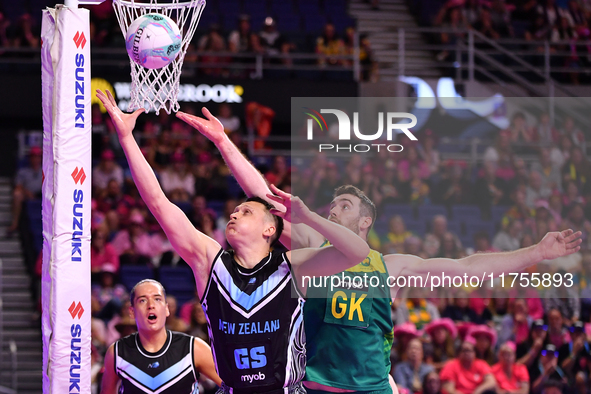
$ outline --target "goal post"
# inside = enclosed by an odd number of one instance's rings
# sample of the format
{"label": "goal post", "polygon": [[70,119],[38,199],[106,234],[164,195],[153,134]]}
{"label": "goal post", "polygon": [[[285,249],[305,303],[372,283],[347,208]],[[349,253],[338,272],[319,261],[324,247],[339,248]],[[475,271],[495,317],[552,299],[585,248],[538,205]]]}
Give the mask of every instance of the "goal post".
{"label": "goal post", "polygon": [[43,394],[90,393],[91,379],[91,301],[90,262],[91,184],[91,121],[90,28],[89,9],[78,9],[78,4],[98,4],[103,1],[84,1],[66,0],[64,5],[59,4],[43,11],[41,36],[42,80],[43,148],[42,220],[43,224],[42,281]]}

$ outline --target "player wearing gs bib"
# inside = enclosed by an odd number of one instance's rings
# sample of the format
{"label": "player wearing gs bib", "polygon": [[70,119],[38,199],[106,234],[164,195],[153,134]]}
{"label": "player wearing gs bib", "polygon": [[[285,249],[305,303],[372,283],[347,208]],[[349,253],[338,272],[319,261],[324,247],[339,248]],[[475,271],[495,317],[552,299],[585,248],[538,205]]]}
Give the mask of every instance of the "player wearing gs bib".
{"label": "player wearing gs bib", "polygon": [[[225,229],[226,240],[233,250],[232,258],[236,263],[235,267],[244,273],[261,268],[261,262],[269,257],[271,249],[282,233],[283,221],[302,224],[314,229],[332,244],[323,248],[292,249],[284,254],[285,264],[281,264],[277,270],[284,279],[283,284],[288,285],[286,269],[290,269],[300,285],[302,276],[315,276],[335,274],[357,264],[369,254],[369,248],[366,242],[353,232],[310,211],[300,199],[275,188],[266,198],[283,206],[281,211],[275,210],[273,205],[260,197],[250,198],[235,208]],[[213,298],[205,298],[206,290],[214,280],[209,276],[220,274],[221,265],[218,260],[221,248],[219,243],[194,227],[183,212],[166,197],[132,134],[136,120],[143,110],[138,110],[131,114],[124,114],[118,107],[112,94],[97,91],[97,95],[107,110],[116,128],[120,144],[126,155],[134,181],[143,200],[166,234],[175,250],[192,269],[199,298],[209,303],[206,312],[211,329],[223,316],[232,321],[231,311],[215,311]],[[264,367],[260,338],[245,334],[238,334],[230,356],[224,342],[228,337],[218,335],[212,330],[214,349],[214,358],[221,371],[232,383],[225,382],[221,391],[226,393],[256,392],[260,393],[276,391],[275,384],[280,385],[280,392],[284,393],[297,388],[299,382],[293,384],[301,374],[294,370],[287,371],[292,358],[284,357],[288,366],[275,362],[283,357],[275,356],[284,352],[278,346],[291,346],[286,340],[273,345],[269,367],[263,380],[267,387],[262,386],[252,389],[243,386],[249,381],[249,387],[260,384],[263,375],[246,373],[237,380],[235,375],[229,373],[234,363],[236,370],[248,367]],[[226,290],[233,300],[225,304],[218,301],[219,308],[239,309],[238,305],[249,297],[247,288],[242,286],[240,277],[231,276],[225,279]],[[204,108],[203,113],[209,120],[178,112],[177,116],[197,127],[211,127],[226,137],[221,123]],[[280,288],[268,282],[255,291],[250,299],[273,297]],[[279,307],[273,315],[269,307],[265,313],[270,331],[273,321],[284,324],[284,314]],[[251,324],[249,332],[267,330],[265,322],[265,327]],[[263,303],[254,306],[250,313],[251,318],[262,307]],[[299,330],[291,326],[289,333],[295,335]],[[276,379],[276,383],[271,383],[266,379]],[[213,321],[214,316],[218,317],[218,321]],[[238,384],[240,388],[231,387]]]}
{"label": "player wearing gs bib", "polygon": [[[392,393],[387,377],[390,370],[390,352],[393,340],[393,323],[391,317],[391,299],[387,282],[388,273],[381,254],[377,251],[371,250],[367,258],[361,263],[335,276],[340,280],[340,284],[331,290],[331,279],[327,281],[328,286],[308,286],[307,299],[304,311],[305,330],[307,341],[307,363],[305,380],[315,382],[327,386],[353,390],[362,389],[367,392]],[[343,344],[355,344],[355,346],[343,346]]]}
{"label": "player wearing gs bib", "polygon": [[305,393],[301,381],[305,372],[305,341],[302,319],[304,300],[299,293],[291,274],[291,267],[285,253],[272,252],[251,269],[245,268],[237,264],[231,252],[221,250],[213,264],[212,270],[202,305],[208,319],[208,328],[213,350],[216,355],[216,368],[224,383],[224,388],[230,387],[243,393],[265,392],[290,393]]}

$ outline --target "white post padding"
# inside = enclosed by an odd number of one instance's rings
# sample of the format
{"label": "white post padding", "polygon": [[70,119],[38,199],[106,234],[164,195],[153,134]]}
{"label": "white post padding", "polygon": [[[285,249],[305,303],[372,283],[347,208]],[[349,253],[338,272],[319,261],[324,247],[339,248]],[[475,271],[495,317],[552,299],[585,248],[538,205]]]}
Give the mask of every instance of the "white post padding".
{"label": "white post padding", "polygon": [[75,9],[59,5],[54,9],[45,10],[43,14],[42,33],[42,71],[43,135],[43,169],[44,175],[42,204],[43,222],[42,315],[43,344],[43,394],[90,393],[91,339],[90,252],[91,194],[91,96],[89,11],[85,9]]}

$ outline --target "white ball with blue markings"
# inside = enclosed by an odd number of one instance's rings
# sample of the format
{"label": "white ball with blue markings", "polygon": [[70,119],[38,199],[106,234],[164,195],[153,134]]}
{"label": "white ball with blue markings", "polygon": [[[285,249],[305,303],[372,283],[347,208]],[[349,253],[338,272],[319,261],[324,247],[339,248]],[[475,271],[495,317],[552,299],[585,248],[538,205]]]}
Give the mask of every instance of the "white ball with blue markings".
{"label": "white ball with blue markings", "polygon": [[180,52],[182,43],[180,31],[176,23],[170,18],[164,15],[155,13],[150,13],[137,18],[129,27],[126,34],[126,49],[131,59],[138,64],[149,69],[158,69],[166,66],[172,62]]}

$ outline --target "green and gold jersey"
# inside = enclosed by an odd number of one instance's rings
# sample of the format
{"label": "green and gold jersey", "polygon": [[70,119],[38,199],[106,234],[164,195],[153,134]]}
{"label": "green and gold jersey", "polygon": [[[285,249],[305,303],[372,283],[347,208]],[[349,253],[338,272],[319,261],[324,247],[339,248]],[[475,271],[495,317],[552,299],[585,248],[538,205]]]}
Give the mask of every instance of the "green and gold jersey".
{"label": "green and gold jersey", "polygon": [[[305,380],[333,387],[362,391],[375,391],[389,388],[388,375],[390,371],[390,352],[393,340],[393,324],[391,316],[391,297],[387,282],[388,273],[382,255],[372,249],[367,258],[359,264],[335,276],[341,279],[340,285],[331,289],[331,279],[326,282],[327,286],[320,287],[308,286],[306,303],[304,307],[304,325],[307,343],[306,347],[307,363]],[[327,246],[327,241],[321,246]]]}

